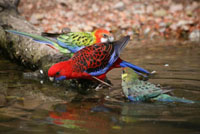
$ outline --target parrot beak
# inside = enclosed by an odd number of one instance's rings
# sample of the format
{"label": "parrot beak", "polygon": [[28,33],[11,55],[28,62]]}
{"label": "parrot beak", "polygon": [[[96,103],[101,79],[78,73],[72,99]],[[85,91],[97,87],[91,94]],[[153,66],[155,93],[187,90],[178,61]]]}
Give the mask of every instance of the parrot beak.
{"label": "parrot beak", "polygon": [[54,77],[49,77],[49,79],[52,83],[54,81]]}
{"label": "parrot beak", "polygon": [[123,74],[126,73],[125,68],[122,68],[122,72]]}
{"label": "parrot beak", "polygon": [[123,81],[124,79],[124,82],[127,76],[126,69],[126,68],[123,68],[121,76]]}
{"label": "parrot beak", "polygon": [[108,38],[106,38],[102,37],[101,40],[102,43],[106,43],[108,40]]}
{"label": "parrot beak", "polygon": [[114,41],[114,37],[110,34],[109,35],[105,35],[101,38],[101,42],[104,43],[109,42],[113,42]]}

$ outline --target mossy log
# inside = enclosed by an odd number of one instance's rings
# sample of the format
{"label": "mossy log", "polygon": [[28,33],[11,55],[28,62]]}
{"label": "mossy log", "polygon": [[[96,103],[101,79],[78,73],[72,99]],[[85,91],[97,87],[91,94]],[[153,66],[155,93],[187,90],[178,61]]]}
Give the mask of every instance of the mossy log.
{"label": "mossy log", "polygon": [[[31,40],[27,38],[9,33],[4,30],[9,29],[13,29],[19,31],[27,32],[30,33],[39,34],[41,33],[40,29],[38,29],[25,20],[18,12],[17,9],[18,3],[19,5],[19,0],[0,0],[0,50],[7,56],[12,60],[14,60],[24,65],[24,66],[33,70],[42,69],[44,73],[47,77],[47,72],[50,66],[55,63],[61,61],[69,59],[69,55],[63,54],[51,48],[46,45],[40,44]],[[78,83],[79,87],[84,84],[88,86],[88,82],[93,84],[91,84],[92,88],[94,86],[93,82],[89,82],[89,80],[81,80],[81,82],[73,80],[73,86],[75,82],[77,86]],[[68,84],[71,83],[67,82]]]}

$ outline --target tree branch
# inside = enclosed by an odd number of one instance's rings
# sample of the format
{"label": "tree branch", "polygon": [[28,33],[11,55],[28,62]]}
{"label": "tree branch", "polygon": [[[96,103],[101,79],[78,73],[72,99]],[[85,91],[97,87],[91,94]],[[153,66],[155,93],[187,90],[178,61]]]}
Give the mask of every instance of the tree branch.
{"label": "tree branch", "polygon": [[[18,31],[29,32],[27,33],[41,34],[41,31],[32,25],[28,22],[22,17],[17,13],[16,14],[16,10],[3,10],[0,14],[0,50],[1,48],[5,54],[11,59],[19,62],[28,68],[30,68],[34,70],[39,69],[43,70],[44,73],[47,77],[47,72],[50,66],[53,64],[57,63],[57,62],[69,59],[69,55],[64,55],[47,46],[47,45],[40,44],[35,42],[30,39],[20,36],[5,32],[5,29],[13,29]],[[80,82],[73,80],[75,81],[69,82],[67,84],[68,86],[73,83],[77,83],[75,84],[80,86],[79,87],[87,85],[87,88],[92,86],[93,88],[94,84],[94,83],[87,80],[83,80],[80,85]],[[10,2],[4,2],[3,6],[10,4]],[[4,1],[6,0],[0,0],[0,2]],[[18,1],[14,1],[17,3],[18,5]],[[90,85],[87,84],[89,81]]]}
{"label": "tree branch", "polygon": [[19,6],[20,0],[14,0],[14,4],[16,8]]}
{"label": "tree branch", "polygon": [[18,7],[20,0],[13,0],[15,1],[9,0],[0,0],[0,7],[3,9],[0,10],[2,13],[2,11],[7,9],[8,10],[15,10],[16,13],[18,13],[17,7]]}

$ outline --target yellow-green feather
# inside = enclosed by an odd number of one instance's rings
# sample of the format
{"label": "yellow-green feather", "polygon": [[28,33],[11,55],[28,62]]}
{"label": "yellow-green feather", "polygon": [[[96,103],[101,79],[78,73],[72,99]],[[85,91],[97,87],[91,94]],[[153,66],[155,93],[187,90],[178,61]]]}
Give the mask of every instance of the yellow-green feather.
{"label": "yellow-green feather", "polygon": [[56,41],[54,40],[52,40],[48,38],[38,35],[28,33],[24,32],[21,32],[13,30],[5,30],[5,31],[19,35],[31,38],[36,41],[41,42],[46,42],[48,45],[48,43],[54,45],[51,47],[53,47],[59,51],[63,53],[70,53],[70,51],[69,50],[58,45]]}
{"label": "yellow-green feather", "polygon": [[57,38],[58,40],[67,44],[71,46],[78,46],[80,47],[85,46],[89,46],[94,44],[96,40],[94,34],[90,33],[82,32],[69,32],[69,33],[62,35],[61,35]]}
{"label": "yellow-green feather", "polygon": [[180,98],[172,96],[165,94],[171,90],[164,90],[154,84],[153,84],[149,82],[143,81],[138,79],[138,75],[131,69],[129,68],[125,68],[122,74],[122,88],[125,96],[131,100],[132,101],[149,101],[147,100],[170,102],[177,102],[190,103],[194,103],[194,101],[185,99],[184,98]]}

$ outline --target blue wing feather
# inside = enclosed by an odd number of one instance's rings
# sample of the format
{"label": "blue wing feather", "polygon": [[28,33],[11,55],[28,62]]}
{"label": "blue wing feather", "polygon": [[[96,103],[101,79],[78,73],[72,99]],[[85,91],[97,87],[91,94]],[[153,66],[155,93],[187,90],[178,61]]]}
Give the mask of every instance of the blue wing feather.
{"label": "blue wing feather", "polygon": [[131,68],[138,74],[143,76],[145,76],[140,73],[140,72],[144,73],[148,75],[150,74],[148,71],[142,68],[130,63],[126,61],[122,61],[120,64],[121,67],[127,67]]}
{"label": "blue wing feather", "polygon": [[86,46],[84,46],[80,47],[76,45],[70,45],[59,40],[57,40],[57,43],[62,47],[67,49],[71,52],[74,53],[80,50]]}
{"label": "blue wing feather", "polygon": [[90,75],[94,76],[98,76],[103,74],[106,73],[106,72],[113,64],[117,59],[119,57],[115,58],[115,54],[113,53],[108,63],[104,68],[97,71],[96,71],[89,73]]}
{"label": "blue wing feather", "polygon": [[130,39],[130,36],[126,36],[118,41],[114,42],[108,45],[111,45],[111,48],[115,50],[114,51],[110,51],[113,53],[109,53],[109,58],[110,58],[106,66],[103,68],[96,71],[90,72],[89,74],[93,76],[96,76],[101,75],[107,72],[109,69],[113,64],[119,57],[121,51],[127,44]]}

